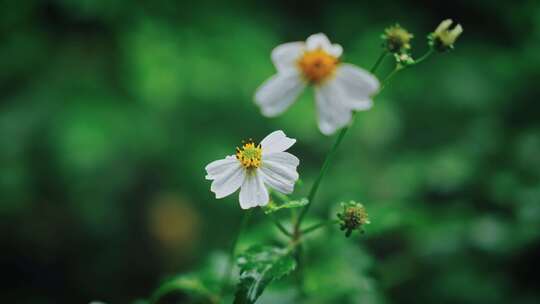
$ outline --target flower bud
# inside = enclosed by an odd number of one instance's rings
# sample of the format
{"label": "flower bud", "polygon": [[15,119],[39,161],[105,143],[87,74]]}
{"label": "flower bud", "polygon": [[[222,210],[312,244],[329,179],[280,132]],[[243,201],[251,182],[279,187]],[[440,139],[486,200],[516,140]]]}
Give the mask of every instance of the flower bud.
{"label": "flower bud", "polygon": [[454,22],[450,19],[446,19],[440,23],[433,33],[428,36],[430,46],[440,52],[448,51],[454,48],[454,44],[458,37],[462,34],[463,30],[462,26],[459,24],[455,25],[451,30],[450,28]]}
{"label": "flower bud", "polygon": [[398,67],[405,67],[411,65],[412,65],[416,62],[415,61],[412,57],[412,56],[406,53],[402,53],[398,54],[394,54],[394,57]]}
{"label": "flower bud", "polygon": [[405,29],[398,24],[385,28],[384,34],[380,37],[384,40],[384,46],[389,52],[394,53],[399,53],[407,51],[411,48],[410,41],[414,36]]}
{"label": "flower bud", "polygon": [[362,204],[352,201],[346,203],[341,203],[343,210],[336,215],[340,220],[340,230],[345,231],[346,237],[349,237],[354,230],[360,230],[363,225],[370,223],[367,212]]}

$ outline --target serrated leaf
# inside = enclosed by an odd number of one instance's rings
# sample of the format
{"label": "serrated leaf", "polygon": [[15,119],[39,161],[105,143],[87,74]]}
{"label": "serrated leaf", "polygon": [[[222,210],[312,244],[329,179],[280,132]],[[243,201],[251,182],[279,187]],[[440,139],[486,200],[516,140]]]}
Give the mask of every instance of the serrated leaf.
{"label": "serrated leaf", "polygon": [[240,255],[237,261],[240,268],[240,279],[234,301],[234,304],[252,304],[257,300],[264,290],[271,282],[288,274],[296,268],[296,262],[292,257],[289,250],[282,248],[267,246],[253,246],[244,253]]}
{"label": "serrated leaf", "polygon": [[303,198],[299,200],[293,200],[283,204],[279,205],[275,204],[274,202],[270,202],[264,209],[264,213],[266,214],[270,214],[278,211],[284,209],[299,208],[304,206],[308,204],[310,202],[305,198]]}

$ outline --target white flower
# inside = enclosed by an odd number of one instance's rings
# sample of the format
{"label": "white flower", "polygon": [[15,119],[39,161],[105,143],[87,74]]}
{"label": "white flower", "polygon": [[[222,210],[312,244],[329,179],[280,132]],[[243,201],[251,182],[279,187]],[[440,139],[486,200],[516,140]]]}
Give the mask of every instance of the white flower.
{"label": "white flower", "polygon": [[218,199],[230,195],[240,188],[239,202],[242,209],[246,209],[258,206],[265,206],[269,201],[268,187],[285,194],[293,193],[295,183],[299,176],[296,169],[299,164],[299,159],[293,155],[285,151],[297,141],[286,136],[283,131],[274,131],[263,139],[258,145],[251,141],[245,143],[241,148],[237,148],[236,154],[228,156],[224,159],[214,161],[206,166],[206,179],[212,180],[211,189]]}
{"label": "white flower", "polygon": [[319,128],[323,134],[329,135],[348,124],[352,117],[352,112],[371,109],[372,103],[371,96],[379,90],[379,82],[375,76],[368,72],[351,64],[341,63],[339,59],[342,54],[342,47],[338,44],[332,44],[323,33],[311,35],[305,42],[291,42],[277,46],[272,52],[272,60],[278,72],[259,87],[255,95],[255,103],[261,107],[263,115],[271,117],[281,114],[293,103],[308,84],[314,84]]}

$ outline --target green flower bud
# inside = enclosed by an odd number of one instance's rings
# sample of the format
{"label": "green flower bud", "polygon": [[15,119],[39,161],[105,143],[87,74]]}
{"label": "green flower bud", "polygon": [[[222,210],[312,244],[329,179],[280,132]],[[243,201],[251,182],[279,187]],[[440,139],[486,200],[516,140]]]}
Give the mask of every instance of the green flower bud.
{"label": "green flower bud", "polygon": [[399,67],[405,67],[411,65],[415,63],[415,60],[409,54],[405,53],[397,53],[393,55]]}
{"label": "green flower bud", "polygon": [[448,51],[454,48],[454,44],[458,37],[462,34],[463,30],[462,26],[459,24],[455,25],[451,30],[450,28],[453,22],[451,19],[446,19],[440,23],[433,33],[428,36],[428,40],[431,47],[440,52]]}
{"label": "green flower bud", "polygon": [[362,204],[352,201],[346,203],[341,203],[343,210],[336,215],[340,221],[340,230],[345,231],[346,237],[349,237],[354,230],[360,230],[363,225],[370,223],[367,212]]}
{"label": "green flower bud", "polygon": [[394,53],[398,53],[407,51],[411,48],[410,41],[414,36],[405,29],[398,24],[385,28],[384,34],[380,37],[384,40],[384,46],[389,52]]}

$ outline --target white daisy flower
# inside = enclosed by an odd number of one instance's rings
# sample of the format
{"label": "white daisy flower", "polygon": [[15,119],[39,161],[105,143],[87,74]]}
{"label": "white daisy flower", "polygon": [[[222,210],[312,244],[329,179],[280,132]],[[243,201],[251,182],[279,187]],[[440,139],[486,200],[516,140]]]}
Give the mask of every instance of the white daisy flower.
{"label": "white daisy flower", "polygon": [[230,195],[240,188],[239,202],[242,209],[252,208],[258,206],[265,206],[269,201],[268,187],[285,194],[293,193],[295,183],[299,176],[296,170],[300,160],[295,156],[285,151],[297,141],[286,136],[282,130],[272,132],[257,145],[251,140],[243,144],[241,148],[236,148],[236,154],[228,156],[224,159],[214,161],[206,166],[206,179],[212,180],[211,189],[218,199]]}
{"label": "white daisy flower", "polygon": [[342,47],[338,44],[332,44],[325,34],[320,33],[312,35],[304,42],[292,42],[279,45],[272,51],[271,58],[278,72],[259,87],[255,95],[255,103],[261,107],[262,114],[269,117],[277,116],[282,113],[293,103],[308,84],[315,85],[315,90],[319,129],[323,134],[329,135],[348,124],[352,117],[352,112],[371,109],[372,103],[371,97],[379,88],[379,81],[373,74],[351,64],[341,63],[339,59],[343,51]]}

